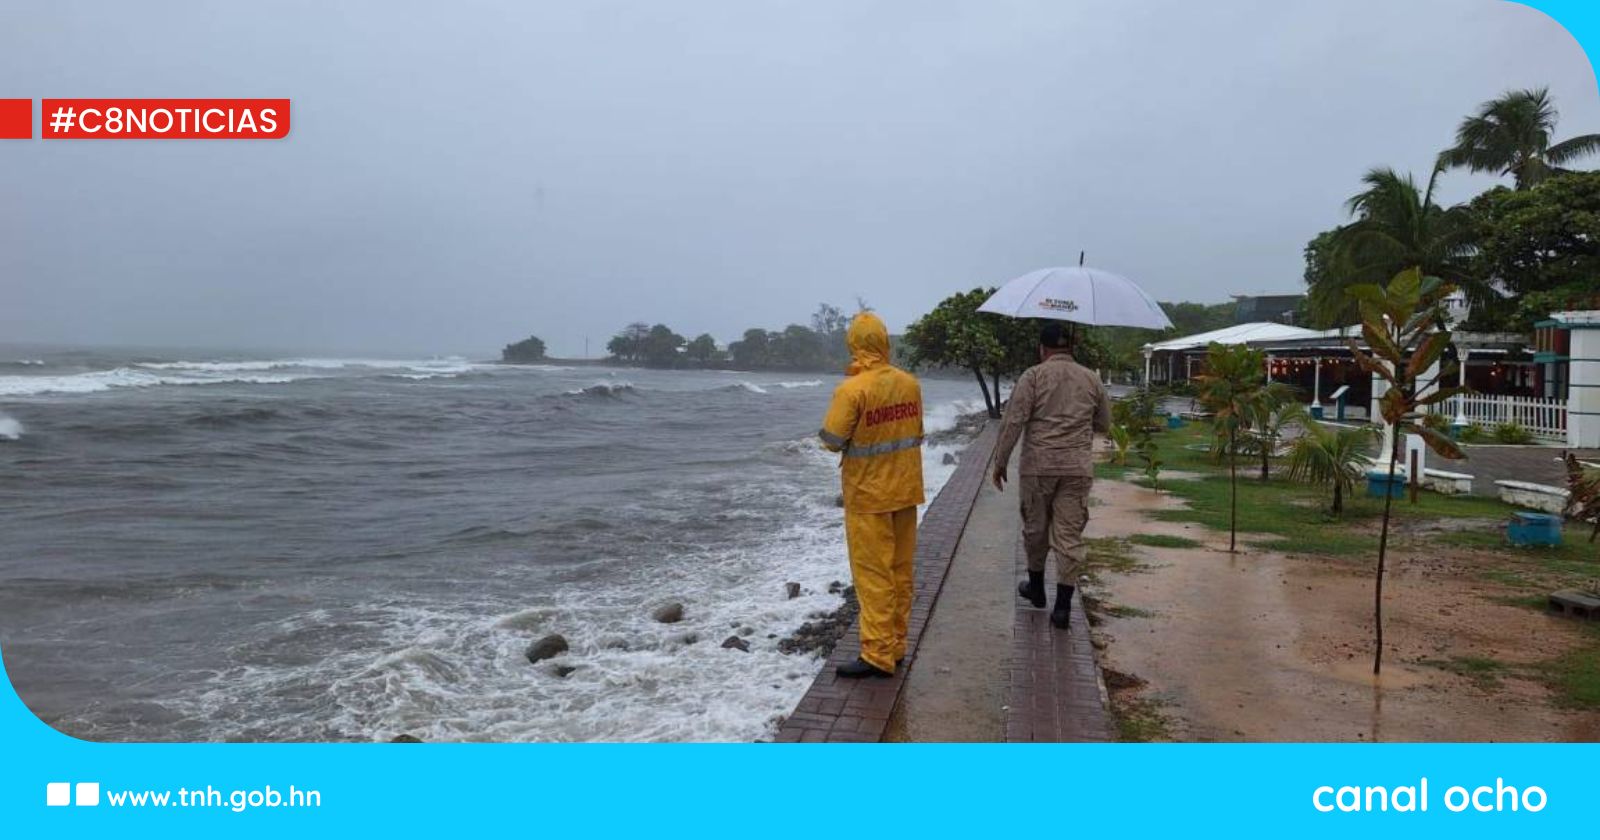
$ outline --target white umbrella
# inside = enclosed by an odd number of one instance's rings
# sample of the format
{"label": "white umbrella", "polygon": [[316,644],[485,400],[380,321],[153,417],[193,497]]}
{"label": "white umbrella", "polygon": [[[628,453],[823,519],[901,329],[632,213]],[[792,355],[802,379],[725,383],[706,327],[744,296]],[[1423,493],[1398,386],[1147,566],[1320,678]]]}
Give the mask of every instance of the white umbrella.
{"label": "white umbrella", "polygon": [[1079,266],[1041,269],[1008,281],[980,306],[979,310],[1013,317],[1061,320],[1097,326],[1121,326],[1163,329],[1174,326],[1156,300],[1131,280],[1104,270]]}

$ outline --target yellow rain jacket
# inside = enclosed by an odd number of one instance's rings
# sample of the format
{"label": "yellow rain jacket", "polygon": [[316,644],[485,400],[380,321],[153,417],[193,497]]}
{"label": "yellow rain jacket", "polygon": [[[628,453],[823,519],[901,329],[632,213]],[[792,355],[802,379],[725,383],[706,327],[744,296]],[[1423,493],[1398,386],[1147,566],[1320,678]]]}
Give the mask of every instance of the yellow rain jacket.
{"label": "yellow rain jacket", "polygon": [[838,386],[819,435],[827,449],[843,452],[841,468],[845,510],[854,513],[885,513],[919,505],[925,501],[922,471],[923,409],[919,383],[915,377],[891,365],[888,333],[883,323],[875,314],[863,312],[853,319],[847,333],[847,344],[852,356],[847,379]]}
{"label": "yellow rain jacket", "polygon": [[880,318],[863,312],[851,322],[846,338],[853,359],[846,379],[836,390],[819,435],[827,449],[840,452],[847,546],[860,612],[860,658],[882,671],[893,673],[907,652],[907,636],[914,591],[914,560],[916,540],[916,506],[925,501],[922,471],[923,409],[919,385],[915,377],[890,365],[888,333]]}

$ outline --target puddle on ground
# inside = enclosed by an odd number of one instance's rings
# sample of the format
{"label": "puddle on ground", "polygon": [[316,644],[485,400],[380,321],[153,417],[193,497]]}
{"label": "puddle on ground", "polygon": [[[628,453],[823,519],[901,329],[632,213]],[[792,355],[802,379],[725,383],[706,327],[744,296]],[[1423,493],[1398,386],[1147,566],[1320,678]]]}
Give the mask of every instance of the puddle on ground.
{"label": "puddle on ground", "polygon": [[1600,737],[1600,714],[1553,709],[1543,684],[1506,674],[1485,682],[1421,663],[1482,656],[1515,665],[1547,659],[1580,640],[1573,622],[1489,600],[1502,592],[1438,558],[1392,554],[1385,586],[1385,649],[1383,674],[1373,677],[1372,564],[1357,558],[1287,557],[1246,546],[1237,555],[1226,553],[1227,536],[1192,524],[1149,521],[1142,512],[1183,506],[1180,500],[1123,482],[1101,481],[1094,486],[1103,503],[1092,510],[1089,537],[1171,534],[1201,541],[1203,548],[1134,547],[1151,566],[1135,574],[1102,573],[1102,596],[1114,604],[1142,611],[1141,616],[1107,617],[1099,631],[1106,643],[1104,666],[1144,679],[1141,695],[1162,705],[1173,739],[1203,741],[1592,741]]}

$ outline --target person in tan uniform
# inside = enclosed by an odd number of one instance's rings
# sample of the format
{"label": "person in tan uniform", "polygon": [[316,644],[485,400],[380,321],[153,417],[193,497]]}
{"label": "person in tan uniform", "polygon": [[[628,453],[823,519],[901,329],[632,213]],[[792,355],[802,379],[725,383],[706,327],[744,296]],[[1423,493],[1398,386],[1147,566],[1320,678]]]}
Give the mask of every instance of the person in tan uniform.
{"label": "person in tan uniform", "polygon": [[997,489],[1004,490],[1010,458],[1015,445],[1022,440],[1019,487],[1023,535],[1029,578],[1018,586],[1018,594],[1039,609],[1047,605],[1044,577],[1047,555],[1053,547],[1057,558],[1056,602],[1050,617],[1054,627],[1068,628],[1075,582],[1083,570],[1087,552],[1082,534],[1088,520],[1088,502],[1093,476],[1093,433],[1108,433],[1110,426],[1110,400],[1097,375],[1079,364],[1071,357],[1071,334],[1064,323],[1050,320],[1040,331],[1040,363],[1022,373],[1005,408],[996,449],[992,478]]}

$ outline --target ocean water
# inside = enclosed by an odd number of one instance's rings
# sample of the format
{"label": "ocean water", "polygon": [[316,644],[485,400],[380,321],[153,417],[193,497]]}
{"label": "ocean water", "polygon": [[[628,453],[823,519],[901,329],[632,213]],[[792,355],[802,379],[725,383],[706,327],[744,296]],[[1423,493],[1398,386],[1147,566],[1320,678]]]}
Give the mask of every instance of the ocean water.
{"label": "ocean water", "polygon": [[[371,741],[407,733],[429,740],[564,741],[602,740],[745,741],[769,737],[822,665],[817,657],[778,653],[778,642],[815,612],[837,607],[829,582],[849,579],[837,493],[837,462],[813,437],[838,376],[495,365],[454,358],[395,360],[37,350],[0,355],[0,653],[18,694],[46,722],[67,734],[95,740]],[[968,382],[924,380],[929,430],[947,428],[975,403]],[[566,635],[573,649],[560,659],[530,665],[523,653],[530,643],[553,631]],[[942,462],[955,443],[924,450],[930,499],[954,468]],[[655,605],[683,602],[687,619],[671,626],[650,619]],[[735,632],[751,642],[749,654],[719,647]],[[802,584],[802,597],[786,599],[788,581]]]}

